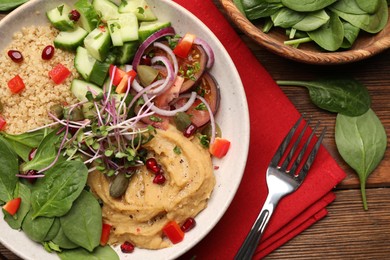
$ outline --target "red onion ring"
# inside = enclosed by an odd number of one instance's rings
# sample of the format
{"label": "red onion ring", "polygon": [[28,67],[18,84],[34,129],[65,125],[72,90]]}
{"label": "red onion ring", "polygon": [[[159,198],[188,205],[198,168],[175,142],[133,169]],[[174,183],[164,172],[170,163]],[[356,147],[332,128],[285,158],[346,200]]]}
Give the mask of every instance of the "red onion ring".
{"label": "red onion ring", "polygon": [[136,71],[137,67],[140,63],[142,56],[145,51],[152,43],[161,38],[167,36],[171,36],[175,35],[175,31],[173,27],[166,27],[154,33],[145,40],[139,47],[134,57],[132,64],[134,70]]}
{"label": "red onion ring", "polygon": [[209,70],[213,65],[215,60],[214,53],[212,49],[208,43],[202,39],[198,37],[196,37],[194,41],[194,43],[201,46],[205,51],[208,57],[207,64],[206,62],[206,66]]}
{"label": "red onion ring", "polygon": [[[189,99],[186,104],[185,103],[182,107],[172,110],[167,110],[161,109],[155,106],[154,104],[150,103],[150,107],[152,111],[153,111],[157,114],[164,116],[173,116],[177,114],[175,113],[182,112],[183,112],[189,109],[194,102],[196,100],[197,96],[196,92],[191,92]],[[147,95],[143,95],[144,100],[148,103],[149,101],[149,99]]]}

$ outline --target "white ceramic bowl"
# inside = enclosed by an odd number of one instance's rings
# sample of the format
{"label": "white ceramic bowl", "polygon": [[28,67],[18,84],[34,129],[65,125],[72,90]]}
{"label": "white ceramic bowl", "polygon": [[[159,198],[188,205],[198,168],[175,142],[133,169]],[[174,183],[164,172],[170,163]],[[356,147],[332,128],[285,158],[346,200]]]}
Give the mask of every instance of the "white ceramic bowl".
{"label": "white ceramic bowl", "polygon": [[[205,237],[218,222],[223,215],[233,199],[242,177],[246,163],[249,143],[249,120],[248,109],[244,90],[238,73],[232,61],[223,46],[215,36],[204,24],[188,11],[172,1],[168,0],[147,0],[153,9],[159,10],[156,13],[160,19],[171,21],[177,33],[183,35],[187,32],[193,33],[207,41],[215,52],[215,64],[211,72],[216,79],[221,89],[221,105],[216,118],[223,132],[223,136],[231,141],[231,147],[226,157],[220,160],[214,160],[214,164],[220,167],[215,172],[217,182],[207,208],[196,217],[197,224],[196,228],[187,233],[184,241],[169,248],[158,250],[152,250],[136,249],[133,253],[125,255],[121,253],[119,248],[115,248],[122,259],[175,259],[187,251]],[[48,24],[44,11],[55,7],[64,2],[72,5],[76,0],[55,0],[51,1],[39,0],[31,0],[31,1],[17,9],[0,22],[0,50],[5,49],[12,39],[12,33],[18,31],[22,26]],[[0,220],[0,242],[21,257],[25,259],[57,259],[57,255],[46,252],[42,246],[30,240],[21,232],[11,229],[6,222]],[[0,217],[3,218],[1,211]]]}

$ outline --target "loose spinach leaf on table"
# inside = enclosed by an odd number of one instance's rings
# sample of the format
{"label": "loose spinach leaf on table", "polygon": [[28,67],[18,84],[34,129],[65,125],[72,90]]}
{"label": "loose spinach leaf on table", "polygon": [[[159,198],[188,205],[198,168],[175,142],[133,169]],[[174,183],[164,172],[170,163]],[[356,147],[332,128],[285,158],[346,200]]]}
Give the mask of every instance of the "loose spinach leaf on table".
{"label": "loose spinach leaf on table", "polygon": [[74,243],[77,244],[91,252],[99,245],[102,229],[102,213],[101,208],[98,202],[94,196],[90,193],[84,190],[80,195],[78,199],[74,202],[73,206],[67,214],[60,218],[61,226],[66,237]]}
{"label": "loose spinach leaf on table", "polygon": [[365,189],[366,181],[370,173],[376,168],[383,158],[387,145],[387,137],[386,132],[380,120],[372,109],[370,109],[364,114],[357,117],[351,117],[338,114],[336,121],[335,138],[338,151],[342,157],[358,174],[360,181],[363,204],[364,209],[367,210],[368,208]]}
{"label": "loose spinach leaf on table", "polygon": [[310,38],[316,42],[319,46],[328,51],[334,51],[338,50],[341,46],[343,42],[344,38],[344,32],[343,23],[335,13],[330,13],[330,18],[328,22],[317,29],[312,31],[307,32]]}
{"label": "loose spinach leaf on table", "polygon": [[43,138],[47,135],[49,130],[45,129],[41,129],[30,133],[26,133],[15,135],[8,134],[6,133],[1,133],[4,137],[10,144],[14,150],[25,162],[28,161],[28,157],[30,153],[33,148],[37,148],[41,142]]}
{"label": "loose spinach leaf on table", "polygon": [[29,0],[1,0],[0,3],[0,11],[9,11],[21,5],[22,4],[27,2]]}
{"label": "loose spinach leaf on table", "polygon": [[65,250],[59,253],[58,254],[61,260],[86,260],[84,259],[93,260],[119,260],[119,257],[115,251],[109,246],[98,246],[92,253],[82,248],[79,248],[71,250]]}
{"label": "loose spinach leaf on table", "polygon": [[88,174],[88,170],[84,163],[77,161],[65,161],[56,164],[51,168],[45,172],[45,177],[38,179],[32,189],[31,199],[33,214],[33,219],[39,216],[52,217],[59,217],[65,215],[70,209],[74,201],[78,198],[86,183]]}
{"label": "loose spinach leaf on table", "polygon": [[[63,134],[57,134],[57,130],[53,130],[53,131],[46,135],[40,143],[36,151],[35,155],[33,159],[21,165],[21,170],[24,172],[30,170],[40,170],[50,165],[55,159],[57,155],[58,149],[58,145],[63,138]],[[63,159],[62,155],[58,159]]]}
{"label": "loose spinach leaf on table", "polygon": [[0,136],[0,202],[6,202],[14,198],[14,191],[18,182],[18,178],[16,176],[19,172],[19,166],[18,157],[11,147],[9,143],[3,138],[5,137]]}
{"label": "loose spinach leaf on table", "polygon": [[325,80],[307,81],[290,81],[280,80],[276,83],[280,85],[301,86],[308,88],[310,97],[314,104],[321,108],[333,112],[337,112],[349,116],[358,116],[363,114],[370,108],[371,100],[367,89],[363,84],[356,80],[352,79],[323,79]]}
{"label": "loose spinach leaf on table", "polygon": [[5,220],[11,228],[16,229],[20,229],[22,225],[22,223],[25,217],[29,211],[31,206],[30,202],[31,194],[30,188],[26,185],[22,183],[18,183],[18,194],[14,196],[22,198],[21,199],[21,203],[17,212],[14,216],[9,215],[11,214],[5,213],[4,218]]}

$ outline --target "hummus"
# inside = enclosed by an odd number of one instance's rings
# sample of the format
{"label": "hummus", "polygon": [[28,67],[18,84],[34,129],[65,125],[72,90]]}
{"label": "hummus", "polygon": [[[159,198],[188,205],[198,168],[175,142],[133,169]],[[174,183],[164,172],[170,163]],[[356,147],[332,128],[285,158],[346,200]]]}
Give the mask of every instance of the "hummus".
{"label": "hummus", "polygon": [[[166,130],[157,130],[155,137],[144,146],[151,152],[151,157],[155,157],[157,161],[162,167],[166,181],[161,185],[153,183],[154,174],[142,166],[132,177],[127,190],[123,196],[117,199],[112,198],[109,194],[110,179],[98,172],[91,173],[88,182],[92,190],[103,202],[102,210],[104,222],[112,225],[109,244],[118,244],[129,241],[138,247],[152,249],[158,249],[170,246],[170,241],[164,237],[162,229],[169,221],[174,220],[180,225],[189,217],[194,217],[207,206],[207,202],[215,185],[215,178],[213,174],[213,167],[209,151],[200,145],[198,138],[188,139],[172,125]],[[180,153],[175,152],[175,147],[180,148]]]}

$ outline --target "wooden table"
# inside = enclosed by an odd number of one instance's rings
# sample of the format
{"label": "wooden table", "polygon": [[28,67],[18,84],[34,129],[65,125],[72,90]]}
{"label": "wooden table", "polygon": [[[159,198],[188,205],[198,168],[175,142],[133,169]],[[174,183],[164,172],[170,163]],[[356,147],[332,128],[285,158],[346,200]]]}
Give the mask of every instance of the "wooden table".
{"label": "wooden table", "polygon": [[[334,127],[336,115],[322,110],[314,106],[310,100],[306,89],[295,87],[282,87],[283,91],[295,105],[300,112],[310,114],[315,120],[320,119],[324,125],[328,126],[328,132],[324,140],[324,144],[339,164],[347,174],[346,179],[335,188],[336,201],[328,207],[329,215],[269,255],[266,259],[386,259],[390,257],[390,149],[388,148],[384,158],[380,165],[370,176],[367,183],[367,195],[369,210],[365,212],[362,207],[358,178],[354,172],[342,159],[336,149],[334,138]],[[387,134],[390,135],[390,50],[364,61],[352,64],[337,66],[318,66],[303,64],[288,60],[271,53],[260,47],[240,32],[238,33],[275,80],[289,79],[298,80],[309,80],[334,75],[347,75],[355,78],[366,85],[372,97],[372,108],[378,115],[385,127]],[[0,244],[0,258],[13,259],[20,259]],[[0,14],[1,19],[7,14]]]}

